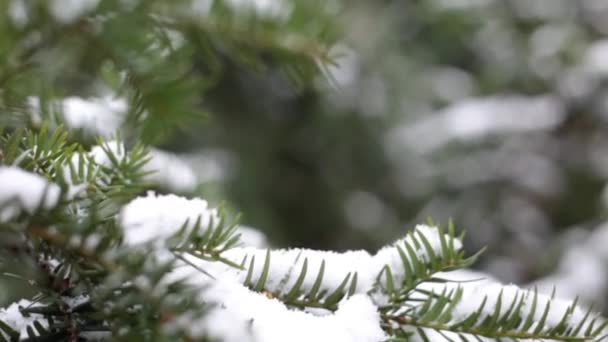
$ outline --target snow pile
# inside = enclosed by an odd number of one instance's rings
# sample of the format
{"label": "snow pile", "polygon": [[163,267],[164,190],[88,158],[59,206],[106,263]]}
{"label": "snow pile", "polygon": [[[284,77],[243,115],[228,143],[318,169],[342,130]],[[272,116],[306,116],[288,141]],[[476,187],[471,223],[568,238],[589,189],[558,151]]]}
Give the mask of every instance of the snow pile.
{"label": "snow pile", "polygon": [[[72,96],[61,99],[52,100],[47,110],[51,112],[60,112],[66,127],[73,130],[81,130],[85,133],[94,136],[110,137],[118,131],[125,119],[128,109],[128,105],[125,99],[121,98],[115,98],[111,96],[86,98]],[[42,110],[41,98],[35,96],[31,96],[27,98],[31,119],[35,122],[39,123],[43,120],[41,114]]]}
{"label": "snow pile", "polygon": [[13,24],[18,28],[22,28],[29,22],[29,17],[28,10],[26,5],[25,0],[11,0],[8,4],[7,13]]}
{"label": "snow pile", "polygon": [[150,151],[151,160],[143,167],[144,172],[150,172],[146,177],[147,181],[153,182],[173,191],[180,192],[191,190],[196,186],[198,182],[197,177],[192,168],[178,156],[172,153],[153,148]]}
{"label": "snow pile", "polygon": [[[340,285],[345,278],[350,274],[351,279],[357,272],[357,293],[363,293],[371,289],[376,276],[379,271],[374,263],[370,254],[365,251],[350,251],[342,253],[295,248],[274,250],[270,252],[269,274],[264,288],[278,295],[286,295],[295,284],[306,262],[306,274],[302,281],[301,292],[307,292],[311,290],[323,263],[324,275],[319,292],[327,291],[331,292]],[[256,284],[262,274],[263,266],[266,260],[267,250],[248,247],[243,248],[232,248],[221,254],[225,258],[239,265],[245,259],[246,270],[239,270],[232,267],[214,262],[209,262],[193,257],[186,257],[191,263],[209,271],[215,278],[230,278],[239,283],[245,283],[251,264],[251,283]]]}
{"label": "snow pile", "polygon": [[283,18],[288,16],[292,10],[289,2],[282,0],[228,0],[227,2],[234,8],[237,10],[247,10],[252,11],[258,15],[270,18]]}
{"label": "snow pile", "polygon": [[240,239],[239,239],[244,246],[259,248],[265,248],[269,247],[266,235],[254,228],[242,225],[238,225],[237,228],[238,234],[240,234]]}
{"label": "snow pile", "polygon": [[607,60],[608,56],[608,39],[602,39],[604,40],[599,40],[590,45],[585,54],[583,58],[583,66],[585,70],[592,75],[603,76],[608,76],[608,64]]}
{"label": "snow pile", "polygon": [[197,324],[190,327],[196,333],[229,342],[256,341],[272,342],[277,341],[303,341],[372,342],[384,341],[387,337],[380,326],[380,318],[376,307],[366,295],[355,295],[340,303],[337,312],[324,316],[317,316],[301,311],[292,310],[276,299],[270,299],[262,294],[255,293],[243,286],[231,281],[219,280],[204,294],[205,298],[216,305],[203,320],[202,324]]}
{"label": "snow pile", "polygon": [[[190,199],[172,194],[168,195],[157,195],[153,192],[148,192],[146,196],[136,198],[123,207],[119,216],[119,221],[124,230],[124,243],[131,245],[137,245],[155,241],[160,242],[176,233],[188,221],[187,229],[191,230],[196,222],[200,217],[201,233],[220,222],[220,217],[216,208],[211,208],[206,200],[198,198]],[[261,248],[266,247],[267,243],[265,235],[253,228],[239,225],[236,230],[236,234],[241,234],[240,240],[243,245]]]}
{"label": "snow pile", "polygon": [[97,7],[99,0],[51,0],[49,3],[49,11],[57,21],[67,24],[71,23],[75,21],[82,16],[92,11]]}
{"label": "snow pile", "polygon": [[[45,2],[48,7],[49,12],[59,23],[69,24],[92,11],[96,8],[100,0],[50,0]],[[11,0],[8,6],[8,14],[14,25],[21,28],[27,24],[31,16],[37,15],[29,12],[32,6],[29,1],[21,0]]]}
{"label": "snow pile", "polygon": [[[10,326],[14,330],[18,332],[20,340],[28,338],[27,327],[31,325],[36,321],[39,321],[46,329],[48,326],[48,322],[44,319],[42,315],[36,314],[29,314],[27,318],[21,314],[20,309],[32,306],[34,303],[25,299],[21,299],[20,301],[12,304],[4,309],[0,308],[0,320]],[[0,329],[0,339],[5,340],[9,340],[11,337],[4,333],[2,329]]]}
{"label": "snow pile", "polygon": [[210,208],[207,201],[202,199],[189,199],[174,195],[156,196],[153,192],[149,192],[146,197],[138,197],[122,208],[119,219],[120,223],[124,229],[124,243],[130,245],[137,245],[150,242],[163,243],[165,239],[173,235],[188,221],[187,229],[192,230],[198,219],[202,229],[208,229],[220,221],[217,209]]}
{"label": "snow pile", "polygon": [[[225,4],[229,6],[239,15],[254,15],[260,18],[280,21],[288,18],[293,13],[293,5],[290,1],[282,0],[226,0]],[[214,0],[192,0],[189,6],[185,7],[187,13],[185,14],[195,17],[207,17],[212,12]]]}
{"label": "snow pile", "polygon": [[62,100],[60,104],[65,122],[68,128],[75,129],[81,129],[88,133],[108,137],[115,133],[120,127],[128,109],[126,100],[120,98],[116,99],[109,97],[85,99],[78,97],[69,97]]}
{"label": "snow pile", "polygon": [[60,189],[58,185],[49,182],[41,176],[23,170],[17,167],[0,167],[0,222],[5,222],[15,218],[23,211],[31,214],[40,208],[47,209],[51,209],[56,206],[60,196]]}

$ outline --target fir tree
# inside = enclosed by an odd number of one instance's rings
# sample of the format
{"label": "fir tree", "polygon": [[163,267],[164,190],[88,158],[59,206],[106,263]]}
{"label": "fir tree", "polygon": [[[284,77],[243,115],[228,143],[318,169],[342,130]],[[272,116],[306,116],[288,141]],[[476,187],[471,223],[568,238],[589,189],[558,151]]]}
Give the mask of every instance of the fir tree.
{"label": "fir tree", "polygon": [[241,100],[236,90],[232,99],[218,89],[226,85],[226,73],[237,70],[247,76],[270,71],[283,84],[288,83],[301,94],[306,94],[314,82],[326,81],[328,65],[341,62],[329,53],[340,36],[331,14],[337,12],[321,1],[277,2],[260,9],[264,2],[245,4],[235,1],[83,1],[66,8],[67,1],[5,1],[0,15],[0,106],[2,112],[0,148],[0,265],[9,303],[0,313],[0,340],[67,341],[89,340],[352,341],[444,341],[515,340],[600,341],[605,334],[606,320],[582,306],[511,285],[504,285],[468,270],[479,254],[466,255],[462,237],[450,223],[445,229],[431,222],[417,226],[373,254],[363,251],[336,252],[305,249],[272,249],[257,245],[256,232],[240,225],[232,208],[202,199],[210,188],[198,188],[192,171],[177,157],[156,147],[200,120],[213,120],[214,111]]}

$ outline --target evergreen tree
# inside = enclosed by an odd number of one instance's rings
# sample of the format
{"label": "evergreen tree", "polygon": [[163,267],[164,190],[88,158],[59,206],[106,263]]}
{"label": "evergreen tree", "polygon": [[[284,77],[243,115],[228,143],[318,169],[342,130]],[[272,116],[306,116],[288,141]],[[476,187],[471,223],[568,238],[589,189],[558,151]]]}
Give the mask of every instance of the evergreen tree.
{"label": "evergreen tree", "polygon": [[[258,143],[276,146],[254,163],[244,160],[250,178],[236,181],[264,188],[282,171],[295,176],[287,183],[313,200],[306,209],[319,217],[296,223],[311,230],[296,229],[296,243],[326,247],[336,234],[349,239],[341,217],[328,209],[335,205],[335,198],[324,198],[321,186],[308,189],[296,173],[311,166],[313,175],[321,167],[310,161],[292,158],[316,152],[303,146],[307,134],[319,124],[337,125],[343,122],[316,118],[308,111],[319,106],[319,89],[328,89],[332,74],[328,69],[341,60],[330,51],[344,34],[334,20],[343,8],[339,3],[322,1],[268,2],[210,1],[10,1],[0,2],[0,133],[0,267],[5,309],[0,310],[0,340],[58,341],[63,340],[378,341],[530,340],[583,341],[603,339],[606,320],[580,305],[501,283],[466,269],[475,262],[479,254],[467,255],[453,225],[421,224],[371,255],[364,250],[341,252],[305,249],[272,249],[264,247],[258,232],[240,225],[232,203],[220,206],[215,188],[198,184],[195,173],[175,154],[161,150],[205,139],[229,145],[243,154],[269,150],[249,145],[244,136],[256,135]],[[300,207],[291,207],[295,198],[278,187],[266,195],[286,208],[282,222]],[[209,137],[197,137],[199,123],[207,120],[219,123],[204,131]],[[257,202],[242,186],[231,190],[252,203]],[[368,132],[363,120],[348,121],[356,132]],[[280,168],[259,169],[264,162]],[[373,150],[380,148],[372,143],[363,147]],[[317,145],[333,137],[321,136]],[[355,171],[346,182],[360,177]],[[324,177],[311,176],[321,184]]]}

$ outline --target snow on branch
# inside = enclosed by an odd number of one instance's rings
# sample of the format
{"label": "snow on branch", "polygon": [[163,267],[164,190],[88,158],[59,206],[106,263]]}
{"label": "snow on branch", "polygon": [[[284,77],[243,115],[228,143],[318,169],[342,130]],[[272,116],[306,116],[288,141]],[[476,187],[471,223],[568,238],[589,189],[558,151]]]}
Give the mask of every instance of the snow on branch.
{"label": "snow on branch", "polygon": [[209,228],[220,221],[217,208],[210,208],[206,200],[196,198],[190,199],[174,195],[158,196],[152,192],[148,192],[147,196],[134,199],[122,209],[119,220],[124,230],[124,242],[129,245],[136,245],[151,242],[165,242],[164,240],[173,235],[185,224],[185,228],[191,230],[198,220],[202,227]]}
{"label": "snow on branch", "polygon": [[537,338],[551,340],[592,339],[601,334],[604,328],[603,319],[571,303],[489,280],[481,280],[471,275],[468,279],[450,280],[451,271],[468,267],[476,257],[464,257],[460,238],[456,237],[452,226],[445,232],[436,226],[419,225],[403,238],[373,254],[363,251],[334,252],[305,249],[264,249],[237,246],[220,240],[232,240],[231,228],[220,228],[223,216],[201,199],[188,199],[172,195],[159,196],[149,193],[147,197],[138,198],[126,206],[121,213],[121,225],[125,231],[125,243],[163,247],[156,241],[169,241],[181,234],[206,237],[216,236],[216,246],[231,246],[217,249],[217,254],[182,253],[165,281],[182,281],[200,290],[199,297],[212,305],[211,311],[202,318],[181,318],[171,324],[189,328],[194,336],[204,335],[226,341],[277,341],[294,340],[379,341],[389,337],[407,337],[424,341],[449,341],[455,339]]}
{"label": "snow on branch", "polygon": [[[379,284],[386,285],[386,279],[378,277],[386,267],[392,269],[393,283],[402,283],[407,276],[413,276],[414,269],[403,268],[404,259],[411,263],[419,261],[430,260],[430,254],[441,255],[442,251],[438,228],[422,225],[418,225],[412,234],[390,246],[384,248],[374,255],[362,250],[341,253],[306,249],[287,249],[269,250],[246,247],[227,249],[222,256],[236,264],[244,265],[243,269],[220,265],[191,256],[186,259],[201,268],[209,270],[211,274],[221,277],[230,277],[253,288],[270,292],[275,296],[284,296],[298,303],[290,294],[296,287],[296,294],[309,293],[301,304],[305,306],[309,304],[334,307],[336,303],[317,303],[316,301],[332,294],[336,289],[341,288],[341,295],[336,299],[342,299],[343,292],[358,293],[369,293]],[[413,253],[407,256],[400,253],[399,248],[407,245]],[[430,251],[423,246],[420,236],[429,242]],[[460,240],[454,240],[454,248],[458,251],[461,247]]]}
{"label": "snow on branch", "polygon": [[5,308],[0,308],[0,339],[15,339],[20,340],[28,337],[28,328],[31,330],[35,323],[40,324],[41,327],[49,327],[43,315],[34,313],[30,314],[26,314],[22,313],[22,309],[31,307],[34,303],[26,299],[22,299],[19,301],[12,304]]}
{"label": "snow on branch", "polygon": [[[146,149],[147,154],[146,159],[141,168],[142,180],[149,183],[160,186],[166,189],[177,192],[186,192],[195,188],[198,182],[197,176],[190,165],[177,155],[172,153],[153,148]],[[89,165],[89,159],[93,160],[96,165],[111,168],[114,163],[120,163],[129,157],[129,153],[123,143],[117,140],[110,140],[93,146],[89,152],[84,154],[76,153],[72,156],[71,167],[67,162],[64,171],[66,181],[71,182],[72,173],[70,169],[77,169],[80,162],[84,163],[85,172]],[[81,178],[87,178],[86,172]]]}
{"label": "snow on branch", "polygon": [[108,137],[115,133],[120,127],[125,118],[128,109],[125,99],[108,97],[85,99],[77,97],[68,97],[57,103],[61,107],[63,116],[67,126],[72,129],[81,129],[89,133]]}
{"label": "snow on branch", "polygon": [[197,176],[190,165],[183,160],[176,154],[160,150],[155,148],[150,148],[150,159],[144,167],[144,171],[150,173],[146,176],[146,180],[160,185],[167,189],[178,192],[182,192],[192,190],[197,185],[198,181]]}
{"label": "snow on branch", "polygon": [[127,101],[122,98],[117,98],[110,96],[101,97],[83,98],[74,96],[52,100],[47,107],[42,107],[41,98],[34,96],[29,96],[28,101],[29,109],[32,119],[37,122],[42,121],[41,112],[59,112],[67,128],[71,130],[80,130],[85,133],[92,136],[110,137],[120,128],[126,117],[128,109]]}
{"label": "snow on branch", "polygon": [[[503,339],[522,341],[601,341],[606,334],[606,321],[588,309],[579,306],[577,301],[569,301],[541,294],[534,290],[525,290],[513,285],[504,285],[484,274],[462,270],[441,274],[441,278],[450,279],[445,283],[428,283],[422,286],[423,291],[434,294],[435,298],[416,308],[407,315],[390,313],[386,316],[394,323],[396,328],[413,335],[412,341],[448,341],[452,340],[475,341],[492,341]],[[451,303],[440,303],[443,299],[442,295],[448,292],[454,294],[451,298]]]}
{"label": "snow on branch", "polygon": [[40,209],[51,209],[57,205],[60,195],[60,189],[58,185],[49,182],[45,179],[37,174],[31,173],[17,167],[0,167],[0,222],[6,222],[15,218],[23,211],[31,214]]}
{"label": "snow on branch", "polygon": [[269,298],[262,294],[253,292],[240,284],[224,279],[220,279],[204,293],[205,298],[217,304],[201,322],[189,322],[191,329],[195,330],[195,335],[205,335],[225,341],[328,341],[351,342],[373,342],[385,340],[386,336],[380,325],[380,317],[376,307],[368,296],[359,294],[342,301],[335,313],[319,316],[306,312],[288,308],[284,303],[276,299]]}

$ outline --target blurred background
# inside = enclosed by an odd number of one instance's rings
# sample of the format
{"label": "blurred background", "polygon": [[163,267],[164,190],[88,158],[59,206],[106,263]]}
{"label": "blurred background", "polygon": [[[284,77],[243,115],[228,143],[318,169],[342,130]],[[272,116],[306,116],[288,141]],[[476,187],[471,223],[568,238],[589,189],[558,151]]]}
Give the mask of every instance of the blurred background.
{"label": "blurred background", "polygon": [[[467,231],[465,247],[471,253],[488,246],[476,268],[501,280],[550,291],[554,283],[563,297],[581,296],[585,302],[606,303],[608,288],[608,226],[604,226],[608,194],[608,2],[604,0],[470,0],[296,1],[266,0],[180,1],[154,7],[200,26],[181,27],[178,19],[165,40],[171,49],[160,54],[143,38],[145,6],[137,1],[64,1],[35,2],[3,0],[2,42],[4,78],[16,67],[12,58],[28,52],[28,46],[43,45],[26,56],[42,66],[22,78],[0,79],[4,112],[14,114],[37,108],[64,123],[86,140],[97,134],[111,136],[119,127],[127,138],[134,122],[147,119],[135,108],[143,102],[149,116],[163,117],[171,132],[160,136],[142,136],[180,167],[167,171],[174,183],[159,184],[158,190],[205,197],[215,204],[225,201],[230,210],[242,213],[241,223],[263,231],[272,245],[342,250],[363,248],[372,251],[394,240],[428,218],[445,225],[451,218],[458,229]],[[143,95],[121,92],[123,84],[157,85],[172,98],[159,101],[152,89]],[[175,67],[196,81],[169,88]],[[205,113],[204,121],[180,115],[187,102]],[[84,24],[102,22],[97,41],[84,37]],[[99,110],[85,120],[69,113]],[[138,79],[128,72],[132,71],[153,77]],[[120,62],[127,60],[132,68],[125,70]],[[319,54],[317,44],[329,54]]]}

